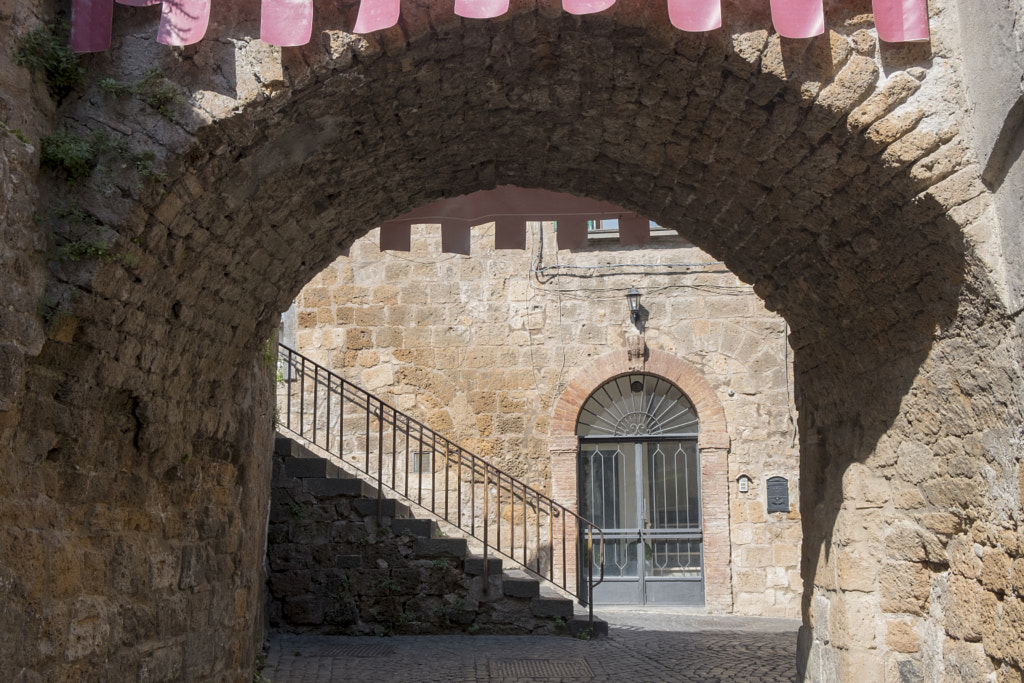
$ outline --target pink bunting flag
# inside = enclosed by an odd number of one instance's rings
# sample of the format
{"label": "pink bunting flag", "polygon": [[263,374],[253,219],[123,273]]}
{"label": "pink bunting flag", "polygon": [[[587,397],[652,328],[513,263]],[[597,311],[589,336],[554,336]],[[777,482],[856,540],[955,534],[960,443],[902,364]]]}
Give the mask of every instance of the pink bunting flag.
{"label": "pink bunting flag", "polygon": [[646,244],[650,242],[650,221],[644,217],[634,214],[625,216],[619,218],[619,238],[620,244],[625,246]]}
{"label": "pink bunting flag", "polygon": [[524,250],[526,247],[526,224],[521,218],[509,217],[496,217],[494,221],[495,227],[495,249],[517,249]]}
{"label": "pink bunting flag", "polygon": [[556,234],[558,249],[581,249],[587,247],[588,243],[588,237],[587,226],[588,222],[585,217],[573,217],[559,218],[557,221]]}
{"label": "pink bunting flag", "polygon": [[162,14],[157,36],[157,41],[162,44],[173,46],[182,46],[194,44],[203,38],[208,27],[210,12],[210,0],[165,0],[162,4]]}
{"label": "pink bunting flag", "polygon": [[447,222],[441,225],[441,251],[444,253],[452,253],[470,256],[471,238],[470,224],[459,221],[456,222]]}
{"label": "pink bunting flag", "polygon": [[113,7],[113,0],[72,0],[70,45],[75,53],[98,52],[109,49],[111,40]]}
{"label": "pink bunting flag", "polygon": [[683,31],[696,32],[701,32],[713,30],[720,28],[722,23],[721,14],[721,0],[668,0],[668,8],[670,20],[673,26]]}
{"label": "pink bunting flag", "polygon": [[873,0],[873,8],[878,35],[881,40],[887,42],[917,42],[929,40],[929,32],[927,0]]}
{"label": "pink bunting flag", "polygon": [[509,0],[456,0],[454,8],[454,14],[465,18],[480,19],[495,18],[506,13],[509,7]]}
{"label": "pink bunting flag", "polygon": [[398,22],[400,14],[400,0],[361,0],[359,10],[353,32],[357,34],[364,34],[392,27]]}
{"label": "pink bunting flag", "polygon": [[600,12],[611,7],[615,2],[615,0],[563,0],[563,9],[567,12],[576,15],[582,15]]}
{"label": "pink bunting flag", "polygon": [[407,252],[411,251],[411,224],[405,221],[385,221],[380,228],[380,232],[379,245],[380,251],[390,250]]}
{"label": "pink bunting flag", "polygon": [[278,46],[300,46],[308,43],[312,33],[313,4],[312,0],[262,0],[261,9],[261,40],[266,43]]}
{"label": "pink bunting flag", "polygon": [[118,4],[129,6],[139,7],[150,6],[158,4],[163,0],[116,0]]}
{"label": "pink bunting flag", "polygon": [[770,4],[771,8],[773,25],[780,36],[793,39],[804,39],[819,35],[824,32],[824,14],[822,0],[771,0]]}

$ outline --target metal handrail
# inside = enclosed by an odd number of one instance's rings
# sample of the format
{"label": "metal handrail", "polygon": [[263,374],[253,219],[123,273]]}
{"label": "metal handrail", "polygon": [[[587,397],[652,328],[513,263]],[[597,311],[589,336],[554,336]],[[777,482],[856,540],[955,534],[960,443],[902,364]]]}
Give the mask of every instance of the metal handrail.
{"label": "metal handrail", "polygon": [[[605,553],[603,530],[571,510],[472,453],[413,418],[287,346],[279,344],[279,427],[314,445],[367,476],[378,486],[378,514],[382,513],[384,487],[484,543],[484,579],[487,583],[487,555],[489,551],[508,559],[588,605],[593,628],[593,589],[603,581]],[[575,570],[567,568],[577,547],[586,552],[588,568],[585,591],[579,589]],[[594,536],[599,546],[599,579],[594,581]],[[547,544],[547,558],[542,557],[545,540]],[[534,558],[528,555],[532,543]]]}

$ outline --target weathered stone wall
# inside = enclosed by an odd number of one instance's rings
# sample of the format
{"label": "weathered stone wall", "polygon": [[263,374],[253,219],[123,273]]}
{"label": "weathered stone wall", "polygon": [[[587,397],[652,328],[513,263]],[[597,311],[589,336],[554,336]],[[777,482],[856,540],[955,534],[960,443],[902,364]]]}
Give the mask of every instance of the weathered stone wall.
{"label": "weathered stone wall", "polygon": [[0,3],[0,33],[5,39],[0,56],[0,175],[3,179],[0,196],[0,271],[4,274],[0,286],[0,423],[13,422],[25,390],[25,356],[38,354],[43,342],[44,332],[36,311],[43,292],[46,275],[41,256],[45,248],[45,234],[33,222],[40,191],[37,182],[40,137],[48,133],[55,107],[43,82],[34,80],[28,70],[14,65],[14,50],[27,34],[39,26],[48,9],[45,2],[11,2]]}
{"label": "weathered stone wall", "polygon": [[[656,237],[649,247],[620,247],[617,239],[592,239],[588,250],[558,251],[553,224],[530,224],[527,251],[493,249],[493,224],[474,227],[472,256],[442,254],[438,226],[415,226],[411,253],[380,252],[377,231],[372,231],[310,282],[296,300],[297,349],[541,491],[551,491],[553,457],[549,437],[553,407],[571,380],[607,352],[626,348],[628,338],[639,334],[629,319],[624,293],[636,284],[642,292],[644,340],[650,349],[682,357],[702,373],[722,404],[731,444],[726,468],[718,477],[731,493],[719,512],[705,508],[705,536],[720,536],[731,550],[722,561],[735,609],[739,613],[797,617],[800,596],[798,469],[784,320],[766,310],[752,290],[707,255],[675,235]],[[766,513],[765,482],[769,476],[783,476],[792,483],[792,513]],[[576,457],[558,464],[575,490]],[[744,472],[754,480],[749,493],[739,495],[736,480]],[[621,370],[607,372],[603,380],[613,379]]]}
{"label": "weathered stone wall", "polygon": [[[136,102],[105,127],[107,100],[90,101],[79,89],[66,97],[59,111],[42,74],[14,64],[14,55],[27,34],[55,20],[51,3],[9,2],[0,4],[0,375],[0,675],[3,681],[100,680],[251,680],[255,653],[263,646],[263,561],[271,453],[272,365],[258,359],[259,341],[250,337],[248,353],[218,377],[203,371],[192,350],[199,344],[240,342],[231,326],[204,336],[167,334],[174,316],[170,308],[160,317],[131,303],[131,291],[159,287],[153,257],[114,229],[143,193],[160,193],[119,169],[98,170],[92,181],[76,185],[40,169],[41,140],[55,130],[73,130],[85,137],[97,129],[129,140],[132,125],[140,133],[130,144],[137,150],[162,149],[171,138],[159,129],[174,125]],[[95,88],[101,59],[87,59],[84,86]]]}
{"label": "weathered stone wall", "polygon": [[[1006,306],[1009,276],[1000,238],[1019,243],[1010,212],[995,213],[966,117],[957,8],[951,0],[933,0],[931,45],[878,45],[865,0],[829,5],[826,37],[786,42],[771,33],[765,7],[726,1],[724,29],[695,37],[669,28],[664,4],[622,0],[600,16],[572,17],[551,0],[522,4],[498,21],[463,22],[437,3],[409,2],[402,25],[364,40],[347,34],[357,11],[353,1],[318,6],[314,42],[301,49],[274,50],[259,44],[257,6],[215,3],[209,37],[197,46],[170,50],[152,42],[159,9],[116,6],[117,33],[112,51],[86,59],[88,84],[61,105],[61,127],[123,135],[134,150],[151,149],[166,179],[137,185],[130,167],[107,165],[73,190],[77,205],[110,229],[107,246],[138,261],[51,263],[45,289],[37,258],[49,231],[57,243],[82,237],[83,227],[48,219],[48,206],[26,207],[44,188],[20,148],[5,156],[4,261],[17,275],[2,285],[5,385],[0,421],[4,604],[3,677],[100,677],[108,667],[185,678],[245,678],[258,637],[257,595],[271,418],[258,360],[260,346],[300,288],[372,225],[430,200],[510,182],[608,200],[675,227],[737,275],[790,324],[799,411],[805,629],[801,660],[810,680],[1014,679],[1024,665],[1020,624],[1022,342],[1017,307]],[[9,57],[39,4],[2,5],[5,116],[42,134],[50,110]],[[165,589],[127,591],[109,545],[132,533],[147,550],[179,558]],[[111,100],[97,86],[104,75],[134,82],[155,66],[183,96],[169,122],[135,99]],[[41,319],[26,323],[40,292],[67,310],[44,344]],[[201,521],[238,514],[239,528],[204,532]],[[28,333],[8,331],[11,314],[28,325]],[[170,643],[161,666],[143,663]],[[103,504],[122,513],[111,520],[98,514]],[[185,482],[172,487],[187,456]],[[105,573],[86,569],[103,558]]]}

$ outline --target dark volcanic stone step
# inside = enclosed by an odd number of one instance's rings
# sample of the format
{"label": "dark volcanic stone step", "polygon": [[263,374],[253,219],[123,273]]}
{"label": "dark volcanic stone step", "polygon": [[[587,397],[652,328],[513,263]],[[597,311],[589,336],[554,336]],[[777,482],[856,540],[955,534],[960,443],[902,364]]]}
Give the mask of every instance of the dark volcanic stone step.
{"label": "dark volcanic stone step", "polygon": [[538,617],[560,617],[567,620],[571,620],[574,615],[574,605],[572,600],[559,597],[539,597],[532,599],[530,605],[532,613]]}
{"label": "dark volcanic stone step", "polygon": [[531,598],[539,598],[540,594],[539,580],[528,578],[511,577],[506,576],[502,583],[504,595],[512,597]]}
{"label": "dark volcanic stone step", "polygon": [[[384,498],[380,502],[380,506],[382,516],[386,517],[406,519],[411,516],[409,508],[393,499]],[[352,504],[357,513],[364,516],[376,516],[378,513],[378,500],[373,497],[355,499]]]}
{"label": "dark volcanic stone step", "polygon": [[306,492],[318,497],[348,496],[352,497],[365,496],[373,493],[372,487],[357,479],[308,478],[303,481],[303,488]]}
{"label": "dark volcanic stone step", "polygon": [[457,538],[420,538],[415,541],[413,545],[413,551],[417,556],[428,557],[445,555],[449,555],[461,558],[465,557],[468,551],[466,539]]}
{"label": "dark volcanic stone step", "polygon": [[[480,556],[473,556],[466,559],[462,568],[466,574],[473,576],[479,576],[483,574],[484,564],[484,558]],[[502,559],[493,557],[487,557],[488,567],[488,574],[491,576],[497,576],[502,572],[503,564]]]}
{"label": "dark volcanic stone step", "polygon": [[431,538],[437,527],[432,520],[411,518],[407,519],[394,519],[391,524],[392,531],[397,534],[414,536],[424,538]]}
{"label": "dark volcanic stone step", "polygon": [[344,476],[342,470],[335,465],[322,458],[315,457],[313,458],[287,458],[284,462],[284,468],[286,476],[301,478],[340,478]]}

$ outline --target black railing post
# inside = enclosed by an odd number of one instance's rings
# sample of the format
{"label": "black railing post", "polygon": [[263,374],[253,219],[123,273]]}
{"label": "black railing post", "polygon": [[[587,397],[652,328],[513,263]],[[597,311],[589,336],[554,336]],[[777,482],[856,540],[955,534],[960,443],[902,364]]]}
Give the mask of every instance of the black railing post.
{"label": "black railing post", "polygon": [[[383,479],[382,474],[384,441],[383,440],[383,434],[384,416],[383,404],[378,399],[378,458],[377,479],[378,501],[378,524],[381,524],[383,505]],[[369,400],[367,400],[367,405],[369,410]]]}
{"label": "black railing post", "polygon": [[364,448],[365,452],[365,467],[364,471],[368,474],[370,474],[370,451],[371,447],[370,430],[370,411],[369,398],[365,398],[364,401],[366,413],[365,414],[365,444]]}
{"label": "black railing post", "polygon": [[484,528],[483,551],[483,572],[484,590],[486,595],[488,583],[488,569],[489,527],[489,471],[485,464],[484,473],[484,509],[483,522]]}
{"label": "black railing post", "polygon": [[304,437],[305,428],[304,426],[304,422],[305,410],[304,412],[305,398],[306,362],[305,356],[300,356],[301,360],[299,402],[299,434]]}
{"label": "black railing post", "polygon": [[588,600],[589,622],[589,627],[591,635],[593,634],[593,590],[594,586],[593,577],[593,526],[588,524],[588,550],[587,554],[588,576]]}
{"label": "black railing post", "polygon": [[326,395],[325,399],[326,403],[325,412],[325,419],[326,423],[324,427],[325,435],[325,450],[330,451],[330,444],[331,430],[330,426],[331,418],[331,391],[332,375],[327,374],[326,391]]}

